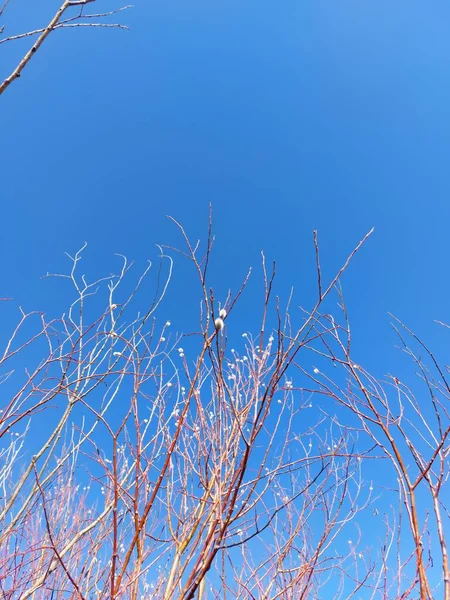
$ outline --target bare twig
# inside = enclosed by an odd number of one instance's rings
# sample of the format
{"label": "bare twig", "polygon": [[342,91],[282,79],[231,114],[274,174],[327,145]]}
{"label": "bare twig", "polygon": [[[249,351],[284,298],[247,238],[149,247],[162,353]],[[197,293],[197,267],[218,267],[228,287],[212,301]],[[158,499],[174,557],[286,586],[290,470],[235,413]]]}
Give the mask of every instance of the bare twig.
{"label": "bare twig", "polygon": [[[131,7],[131,4],[114,10],[102,13],[84,15],[82,9],[78,15],[62,20],[63,15],[71,8],[76,7],[83,9],[85,5],[96,1],[94,0],[64,0],[52,19],[46,27],[32,30],[20,34],[8,36],[0,40],[0,44],[38,35],[39,36],[27,53],[25,54],[11,74],[0,83],[0,95],[4,92],[14,80],[20,78],[22,72],[31,60],[34,55],[53,30],[69,27],[95,27],[129,29],[127,26],[117,23],[105,23],[79,22],[80,19],[91,19],[108,17]],[[7,4],[7,0],[1,9],[0,16]]]}

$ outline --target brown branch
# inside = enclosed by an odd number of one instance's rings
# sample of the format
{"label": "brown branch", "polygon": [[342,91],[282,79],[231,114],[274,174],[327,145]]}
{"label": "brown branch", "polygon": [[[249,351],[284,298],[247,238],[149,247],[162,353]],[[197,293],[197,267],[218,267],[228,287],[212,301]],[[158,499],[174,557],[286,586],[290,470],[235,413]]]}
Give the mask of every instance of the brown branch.
{"label": "brown branch", "polygon": [[316,259],[316,268],[317,272],[318,284],[319,300],[322,300],[322,294],[321,273],[319,249],[319,248],[317,236],[317,230],[313,230],[313,236],[315,249]]}
{"label": "brown branch", "polygon": [[48,25],[43,31],[38,39],[29,51],[25,55],[11,74],[11,75],[4,80],[0,85],[0,94],[2,94],[9,86],[12,82],[20,77],[23,70],[30,61],[32,57],[52,31],[53,31],[55,27],[64,13],[72,3],[68,0],[64,0],[64,1]]}
{"label": "brown branch", "polygon": [[60,24],[55,27],[55,29],[67,28],[72,27],[93,27],[114,28],[118,28],[122,29],[129,30],[129,27],[125,25],[116,23],[108,24],[110,23],[72,23],[68,24]]}
{"label": "brown branch", "polygon": [[34,30],[24,33],[11,36],[4,38],[0,40],[0,44],[7,42],[25,38],[34,35],[36,35],[45,31],[45,27],[40,29]]}
{"label": "brown branch", "polygon": [[[46,27],[13,36],[9,36],[0,40],[0,44],[10,41],[21,39],[35,35],[39,35],[38,39],[20,61],[17,66],[12,72],[0,85],[0,95],[4,92],[13,81],[21,77],[22,72],[31,60],[33,56],[52,31],[66,27],[98,27],[128,29],[127,26],[119,24],[95,23],[68,23],[77,19],[85,18],[87,19],[113,15],[132,6],[130,5],[105,13],[99,13],[99,15],[82,15],[82,12],[77,16],[61,21],[62,16],[69,8],[77,6],[82,7],[89,3],[95,2],[95,0],[64,0],[64,1],[54,16]],[[7,1],[1,9],[0,16],[6,5]]]}
{"label": "brown branch", "polygon": [[68,578],[74,587],[78,594],[78,598],[81,600],[86,600],[84,596],[81,592],[79,587],[77,583],[72,576],[64,562],[62,557],[57,548],[51,530],[44,491],[42,488],[36,468],[34,468],[35,475],[36,479],[36,484],[39,490],[41,497],[42,501],[42,505],[46,526],[48,536],[50,541],[51,547]]}
{"label": "brown branch", "polygon": [[5,0],[3,4],[0,9],[0,17],[1,17],[6,8],[10,1],[11,0]]}

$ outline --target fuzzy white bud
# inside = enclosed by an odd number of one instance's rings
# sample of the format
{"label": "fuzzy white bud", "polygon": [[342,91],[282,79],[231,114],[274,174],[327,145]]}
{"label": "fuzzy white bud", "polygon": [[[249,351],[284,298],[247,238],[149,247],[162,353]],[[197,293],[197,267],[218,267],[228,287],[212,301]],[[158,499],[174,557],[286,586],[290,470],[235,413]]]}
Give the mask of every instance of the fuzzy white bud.
{"label": "fuzzy white bud", "polygon": [[224,322],[222,318],[221,317],[217,317],[215,321],[215,329],[219,331],[223,330],[224,326]]}
{"label": "fuzzy white bud", "polygon": [[223,308],[222,308],[219,313],[220,318],[224,319],[226,317],[227,313],[227,311]]}

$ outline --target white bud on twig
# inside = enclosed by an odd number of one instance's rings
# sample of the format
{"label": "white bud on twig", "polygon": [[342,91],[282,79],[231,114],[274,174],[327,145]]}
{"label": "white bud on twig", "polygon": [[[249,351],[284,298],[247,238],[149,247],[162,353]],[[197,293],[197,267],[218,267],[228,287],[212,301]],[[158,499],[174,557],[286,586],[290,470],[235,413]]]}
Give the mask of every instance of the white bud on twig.
{"label": "white bud on twig", "polygon": [[215,321],[215,329],[219,331],[223,330],[224,326],[224,322],[222,318],[221,317],[217,317]]}
{"label": "white bud on twig", "polygon": [[222,308],[219,313],[220,318],[224,319],[226,317],[227,313],[227,311],[223,308]]}

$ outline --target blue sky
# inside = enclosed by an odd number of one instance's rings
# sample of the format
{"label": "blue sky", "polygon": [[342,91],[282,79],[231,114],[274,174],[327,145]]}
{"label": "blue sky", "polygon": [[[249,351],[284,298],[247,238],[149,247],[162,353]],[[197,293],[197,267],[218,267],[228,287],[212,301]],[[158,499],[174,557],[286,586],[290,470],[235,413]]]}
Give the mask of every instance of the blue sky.
{"label": "blue sky", "polygon": [[[277,262],[279,291],[294,285],[300,296],[311,293],[313,272],[312,228],[319,229],[325,272],[332,273],[353,246],[374,225],[377,231],[343,282],[362,356],[383,372],[388,368],[373,357],[392,346],[386,310],[396,313],[430,341],[441,336],[432,319],[446,320],[448,284],[443,276],[448,250],[450,122],[447,117],[450,96],[448,28],[450,13],[448,3],[327,1],[274,3],[261,0],[214,2],[140,2],[120,17],[132,30],[73,29],[54,33],[23,73],[2,97],[2,225],[0,250],[3,270],[2,291],[30,309],[49,305],[46,285],[38,277],[64,265],[63,251],[74,252],[87,239],[90,265],[109,270],[114,251],[141,260],[155,256],[154,243],[176,243],[174,227],[164,219],[167,213],[177,217],[194,237],[204,237],[209,202],[213,202],[217,237],[216,258],[225,287],[235,287],[248,265],[258,265],[260,249]],[[56,7],[48,0],[32,7],[25,18],[18,3],[5,13],[6,33],[17,33],[21,28],[42,26]],[[28,41],[3,45],[2,75],[27,46]],[[103,1],[96,8],[107,10],[114,5]]]}
{"label": "blue sky", "polygon": [[[9,319],[17,305],[56,314],[61,311],[64,291],[39,277],[47,272],[67,269],[64,252],[74,253],[86,240],[89,244],[84,261],[88,275],[113,270],[117,251],[144,265],[146,259],[157,257],[156,243],[181,244],[180,237],[165,215],[175,216],[192,236],[205,239],[209,202],[213,203],[216,242],[212,283],[222,296],[229,287],[236,290],[250,265],[256,267],[255,276],[233,326],[238,332],[251,329],[253,308],[260,301],[259,252],[264,249],[268,261],[277,260],[278,291],[285,299],[291,286],[295,286],[297,303],[310,307],[315,295],[313,228],[319,231],[324,275],[330,277],[365,233],[374,226],[376,231],[343,279],[358,359],[378,375],[403,368],[386,311],[394,312],[441,353],[447,346],[446,336],[433,320],[449,321],[447,266],[450,247],[449,224],[450,88],[450,4],[441,0],[429,4],[415,0],[266,1],[140,0],[120,17],[131,31],[79,28],[53,33],[20,77],[1,98],[2,177],[0,254],[2,267],[0,297],[12,295],[15,304],[2,307]],[[177,258],[172,288],[162,309],[164,318],[175,320],[182,310],[196,311],[198,294],[190,296],[192,271]],[[19,1],[13,1],[5,13],[6,35],[45,25],[58,4],[45,0],[23,12]],[[6,76],[30,42],[3,44],[0,76]],[[120,5],[104,1],[95,4],[97,11]]]}

